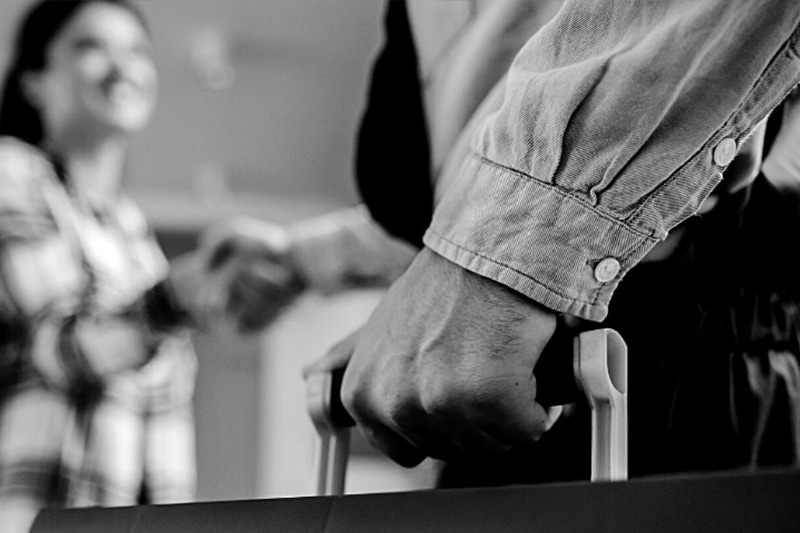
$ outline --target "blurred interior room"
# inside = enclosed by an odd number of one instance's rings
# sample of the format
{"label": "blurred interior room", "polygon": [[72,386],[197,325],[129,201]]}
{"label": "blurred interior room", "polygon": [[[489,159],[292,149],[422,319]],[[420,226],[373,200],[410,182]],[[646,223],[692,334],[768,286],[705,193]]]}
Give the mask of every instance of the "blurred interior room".
{"label": "blurred interior room", "polygon": [[[159,103],[152,124],[134,141],[125,186],[128,194],[142,206],[170,258],[193,248],[200,229],[232,215],[248,215],[287,224],[357,203],[353,169],[353,145],[365,95],[370,63],[380,44],[382,4],[371,0],[166,0],[139,2],[151,26],[160,81]],[[243,337],[230,333],[198,334],[196,339],[200,365],[196,396],[199,497],[200,501],[310,495],[314,493],[313,459],[316,435],[306,412],[301,368],[324,354],[331,344],[356,327],[368,316],[381,294],[372,289],[331,296],[307,295],[263,335]],[[348,476],[348,492],[407,490],[431,486],[433,465],[426,463],[410,471],[395,465],[357,438]],[[420,2],[425,32],[418,37],[439,39],[441,53],[471,15],[472,2],[455,0],[443,4]],[[0,20],[0,67],[6,65],[12,26],[29,0],[4,0]]]}
{"label": "blurred interior room", "polygon": [[[720,29],[713,24],[702,26],[690,17],[697,11],[718,9],[735,15],[736,9],[755,9],[744,2],[672,3],[661,12],[663,5],[610,2],[614,9],[635,13],[631,38],[623,29],[620,43],[596,29],[603,24],[583,24],[582,16],[593,22],[607,14],[591,3],[548,1],[506,1],[505,5],[528,10],[524,23],[516,12],[491,11],[492,0],[408,0],[401,2],[366,0],[131,0],[147,21],[138,25],[138,35],[146,37],[149,26],[157,72],[158,99],[152,122],[131,141],[129,157],[124,160],[124,191],[141,207],[168,259],[201,249],[208,228],[240,216],[256,218],[286,227],[362,204],[363,183],[355,180],[356,146],[368,144],[358,137],[369,93],[371,70],[385,42],[388,5],[407,7],[411,25],[403,18],[416,72],[412,98],[419,112],[422,145],[417,160],[425,159],[426,173],[401,170],[404,175],[418,174],[437,216],[426,220],[422,230],[430,227],[422,252],[403,243],[408,260],[401,268],[422,263],[421,258],[446,264],[435,276],[432,269],[417,271],[406,287],[388,293],[399,300],[380,306],[383,330],[352,349],[340,361],[356,361],[361,354],[373,366],[356,378],[375,387],[355,389],[348,407],[361,426],[412,454],[444,458],[442,463],[429,457],[410,469],[401,466],[372,446],[363,434],[353,430],[344,493],[348,495],[378,494],[373,501],[368,497],[298,500],[302,497],[321,496],[317,477],[319,438],[308,410],[307,384],[302,372],[365,323],[386,293],[384,288],[355,288],[346,282],[364,273],[340,272],[346,290],[327,293],[288,254],[289,245],[266,261],[296,269],[286,284],[300,296],[264,330],[246,334],[220,323],[202,333],[193,328],[200,323],[181,302],[170,308],[187,321],[169,324],[192,332],[199,363],[194,400],[194,422],[196,426],[197,500],[205,505],[191,507],[150,505],[148,475],[159,468],[148,465],[145,455],[163,441],[137,436],[131,461],[140,471],[128,487],[135,487],[139,500],[127,510],[150,507],[150,511],[173,507],[177,514],[201,522],[202,515],[190,516],[196,507],[212,515],[217,501],[236,519],[237,509],[263,503],[268,511],[256,510],[250,517],[276,509],[306,519],[303,504],[315,509],[324,531],[348,530],[347,519],[370,531],[369,515],[380,525],[384,512],[398,502],[397,523],[402,525],[407,516],[425,522],[428,509],[434,507],[442,524],[454,517],[472,528],[473,515],[493,525],[509,517],[541,514],[524,502],[527,481],[516,482],[512,473],[534,474],[535,484],[544,484],[542,506],[557,526],[547,531],[563,531],[563,524],[573,521],[624,531],[613,524],[630,520],[633,530],[649,530],[646,523],[663,519],[688,522],[684,529],[694,530],[693,517],[705,514],[705,495],[712,495],[715,525],[734,523],[749,510],[737,504],[758,493],[756,513],[780,520],[788,517],[783,487],[797,487],[800,458],[800,319],[797,311],[800,280],[792,266],[791,225],[800,221],[800,201],[769,204],[783,192],[751,200],[751,188],[765,195],[774,189],[796,193],[800,166],[796,142],[800,129],[800,96],[796,85],[783,91],[784,102],[753,119],[748,98],[774,97],[778,89],[761,87],[760,70],[751,86],[720,71],[719,65],[731,60],[733,45],[721,52],[710,45],[700,53],[672,34],[640,30],[648,24],[694,23],[699,47]],[[749,305],[735,283],[769,286],[774,271],[786,277],[787,318],[747,308],[740,322],[731,309]],[[589,351],[603,352],[602,377],[615,395],[603,419],[580,366]],[[12,57],[14,24],[33,0],[0,0],[0,69],[4,70]],[[631,482],[612,484],[603,482],[628,480],[628,389],[628,348],[633,345],[630,376],[642,401],[630,410],[638,431],[630,433],[648,445],[633,452],[631,463],[678,476],[659,478],[646,469],[630,472]],[[746,433],[751,427],[769,436],[770,423],[777,427],[774,433],[791,445],[778,451],[792,460],[759,463],[759,441]],[[689,73],[657,72],[637,42],[656,41],[677,58],[674,62]],[[140,332],[156,338],[145,296],[165,279],[147,285],[132,305],[127,299],[113,311],[123,316],[137,304]],[[762,330],[773,334],[779,327],[759,329],[762,316],[786,327],[793,349],[754,348]],[[788,31],[781,19],[773,24],[794,36],[780,46],[795,47],[777,59],[790,64],[774,83],[786,83],[800,71],[796,29]],[[699,449],[698,456],[714,459],[707,464],[661,468],[660,461]],[[499,472],[491,452],[483,470],[479,469],[483,456],[468,447],[477,442],[482,452],[489,450],[507,462],[498,483],[480,484]],[[380,395],[387,401],[367,413],[379,419],[382,414],[394,424],[374,429],[364,411],[358,413],[358,400],[371,409]],[[140,370],[158,355],[164,335],[146,346],[148,355],[121,370]],[[55,151],[49,155],[52,171],[67,191],[69,173],[58,167],[63,161]],[[755,448],[750,464],[715,462],[716,456],[747,454],[748,446]],[[705,90],[702,113],[693,108],[701,90],[719,84],[719,110]],[[55,363],[69,366],[59,358],[65,343],[59,330],[50,336]],[[94,282],[80,243],[71,259],[85,267],[85,286]],[[770,292],[764,297],[754,289],[754,301],[773,312],[779,298]],[[343,246],[328,255],[335,261],[363,264]],[[453,465],[471,474],[449,486],[443,474]],[[153,403],[131,401],[132,411],[144,418],[157,410]],[[738,168],[749,180],[718,188],[724,177],[737,174],[736,163],[745,160]],[[423,449],[416,440],[427,431],[441,438],[433,449]],[[585,43],[563,43],[554,28],[587,37]],[[533,372],[567,369],[550,386]],[[592,507],[586,516],[574,511],[573,494],[579,494]],[[607,472],[597,477],[598,448],[610,456]],[[392,96],[380,102],[386,108],[395,105],[395,86],[383,80],[383,90]],[[481,435],[474,441],[460,440],[459,426],[469,426]],[[536,418],[536,431],[515,427],[515,415],[521,419]],[[770,183],[765,169],[784,172],[789,181]],[[532,449],[544,452],[533,458],[527,472],[519,458]],[[500,400],[516,395],[524,409],[514,410]],[[571,352],[551,368],[545,354]],[[708,66],[720,78],[694,74],[695,66]],[[629,274],[637,263],[650,263],[640,278]],[[568,485],[591,468],[591,483]],[[762,165],[762,146],[769,144],[775,154]],[[72,389],[54,387],[53,397],[67,398]],[[390,201],[397,190],[409,187],[407,182],[395,178]],[[410,218],[403,202],[397,202],[400,221]],[[418,396],[403,404],[403,385]],[[622,83],[623,74],[629,66],[636,83]],[[504,438],[495,440],[485,427],[499,428]],[[544,167],[553,164],[552,173],[540,180],[537,174]],[[117,285],[131,287],[130,277],[116,276]],[[27,328],[22,335],[6,335],[8,345],[29,334]],[[448,225],[452,233],[437,233],[436,223]],[[471,291],[478,295],[466,304],[459,297]],[[674,414],[691,422],[672,427]],[[489,516],[478,502],[489,501],[493,516]],[[52,386],[44,376],[35,375],[44,389]],[[750,334],[758,338],[751,345],[739,340]],[[92,127],[73,127],[68,133],[92,131]],[[757,530],[757,517],[741,530]],[[741,425],[734,408],[740,401],[742,396]],[[709,251],[716,242],[728,255]],[[527,531],[529,517],[514,523]],[[621,312],[608,304],[613,293]],[[381,152],[378,176],[384,177],[383,157]],[[181,407],[190,406],[188,386]],[[784,412],[776,397],[795,410]],[[573,459],[591,447],[594,455]],[[448,453],[455,451],[458,460],[448,464]],[[451,315],[464,320],[452,329]],[[708,418],[730,432],[716,431]],[[135,428],[151,430],[149,419]],[[405,150],[403,142],[383,144]],[[175,294],[158,303],[176,303]],[[347,377],[362,369],[353,363]],[[548,432],[558,435],[551,440],[539,438]],[[31,418],[17,417],[26,429]],[[505,163],[518,156],[522,166]],[[549,469],[564,475],[548,479]],[[77,306],[69,309],[77,315],[86,309]],[[649,9],[659,16],[638,16]],[[728,483],[727,474],[743,475]],[[410,435],[399,432],[405,421]],[[714,292],[718,279],[723,297]],[[58,524],[57,512],[46,517]],[[15,301],[5,306],[18,313]],[[446,315],[441,324],[430,318]],[[500,485],[509,492],[491,492]],[[797,10],[784,0],[786,11]],[[761,450],[767,459],[774,449]],[[438,505],[445,501],[456,502],[456,506]],[[545,26],[557,12],[559,16],[551,25]],[[739,215],[756,229],[739,222]],[[26,75],[37,69],[18,69]],[[338,512],[341,521],[328,520]],[[65,486],[81,476],[73,474]],[[31,362],[32,374],[41,371]],[[456,233],[468,243],[457,243]],[[722,445],[708,437],[718,435]],[[516,335],[501,337],[508,329]],[[619,282],[626,275],[630,286]],[[617,326],[630,328],[617,334]],[[567,389],[572,396],[558,396]],[[148,232],[150,248],[156,249]],[[232,258],[239,250],[227,251]],[[761,252],[766,259],[752,257]],[[470,484],[472,473],[478,482]]]}

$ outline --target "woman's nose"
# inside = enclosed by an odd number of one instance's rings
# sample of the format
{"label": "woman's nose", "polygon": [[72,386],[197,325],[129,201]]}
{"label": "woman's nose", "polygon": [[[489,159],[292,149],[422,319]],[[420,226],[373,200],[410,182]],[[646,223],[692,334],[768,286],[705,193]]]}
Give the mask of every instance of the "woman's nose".
{"label": "woman's nose", "polygon": [[141,59],[140,55],[135,52],[135,51],[120,47],[116,47],[108,51],[108,57],[109,69],[113,75],[121,77],[135,67],[135,66]]}

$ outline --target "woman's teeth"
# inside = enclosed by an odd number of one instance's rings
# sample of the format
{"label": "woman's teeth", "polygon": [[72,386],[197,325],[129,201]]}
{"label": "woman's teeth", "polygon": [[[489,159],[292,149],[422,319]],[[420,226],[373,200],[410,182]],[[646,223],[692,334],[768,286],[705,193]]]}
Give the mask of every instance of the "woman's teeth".
{"label": "woman's teeth", "polygon": [[110,101],[114,103],[120,104],[128,102],[137,96],[137,90],[129,83],[114,83],[107,89],[107,96]]}

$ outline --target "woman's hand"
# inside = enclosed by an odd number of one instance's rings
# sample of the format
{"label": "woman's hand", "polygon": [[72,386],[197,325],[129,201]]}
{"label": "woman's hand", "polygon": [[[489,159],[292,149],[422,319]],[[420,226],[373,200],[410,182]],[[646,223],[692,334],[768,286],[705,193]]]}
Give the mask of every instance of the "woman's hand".
{"label": "woman's hand", "polygon": [[302,293],[305,288],[289,258],[289,239],[286,230],[278,224],[249,218],[236,218],[211,227],[202,235],[197,250],[174,261],[170,279],[177,300],[196,320],[202,328],[221,320],[230,320],[240,332],[247,333],[258,331],[268,326]]}

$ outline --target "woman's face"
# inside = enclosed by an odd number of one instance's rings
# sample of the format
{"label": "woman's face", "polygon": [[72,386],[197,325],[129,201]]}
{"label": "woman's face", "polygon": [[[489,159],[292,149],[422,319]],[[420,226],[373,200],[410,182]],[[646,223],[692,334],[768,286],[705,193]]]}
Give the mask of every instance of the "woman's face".
{"label": "woman's face", "polygon": [[149,36],[136,17],[123,7],[103,2],[94,2],[81,7],[54,38],[47,51],[45,68],[40,72],[31,73],[25,81],[29,96],[41,112],[47,141],[61,143],[68,139],[74,140],[86,135],[106,135],[137,132],[147,125],[155,106],[158,78],[152,55]]}

